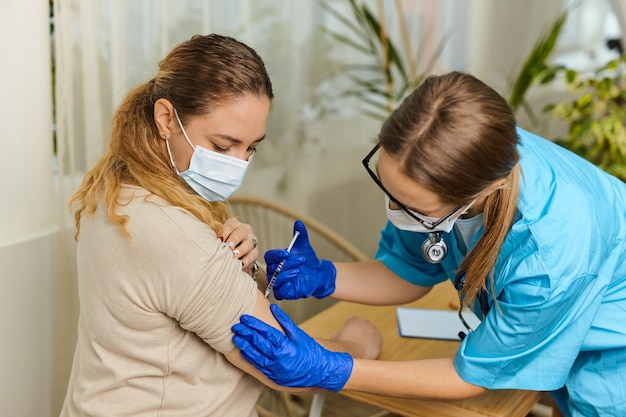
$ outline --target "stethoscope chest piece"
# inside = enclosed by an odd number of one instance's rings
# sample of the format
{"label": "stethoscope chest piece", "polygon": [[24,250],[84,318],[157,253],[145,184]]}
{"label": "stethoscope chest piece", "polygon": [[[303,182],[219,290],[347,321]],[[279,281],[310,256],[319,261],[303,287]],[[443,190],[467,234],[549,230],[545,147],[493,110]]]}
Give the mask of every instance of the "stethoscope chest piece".
{"label": "stethoscope chest piece", "polygon": [[435,264],[440,263],[444,259],[447,254],[447,246],[442,237],[442,232],[431,232],[429,236],[423,243],[421,248],[424,259],[430,263]]}

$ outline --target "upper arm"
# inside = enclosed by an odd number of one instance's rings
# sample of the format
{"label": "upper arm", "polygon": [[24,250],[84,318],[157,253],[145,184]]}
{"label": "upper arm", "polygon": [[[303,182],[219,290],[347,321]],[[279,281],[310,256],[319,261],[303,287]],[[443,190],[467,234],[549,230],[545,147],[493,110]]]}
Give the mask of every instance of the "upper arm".
{"label": "upper arm", "polygon": [[[297,393],[313,392],[315,389],[298,388],[286,387],[275,384],[270,380],[260,371],[242,357],[239,349],[236,346],[235,349],[225,354],[227,360],[236,367],[257,379],[265,385],[276,390]],[[257,291],[256,302],[252,315],[257,318],[274,327],[282,332],[283,330],[270,311],[270,303],[259,290]]]}
{"label": "upper arm", "polygon": [[555,390],[564,384],[590,330],[595,316],[601,302],[603,289],[602,282],[593,274],[584,274],[570,279],[562,278],[549,285],[543,285],[549,278],[538,276],[520,279],[508,285],[497,301],[497,307],[493,306],[478,328],[463,341],[455,362],[458,370],[465,380],[491,388],[521,388],[532,387],[536,390]]}

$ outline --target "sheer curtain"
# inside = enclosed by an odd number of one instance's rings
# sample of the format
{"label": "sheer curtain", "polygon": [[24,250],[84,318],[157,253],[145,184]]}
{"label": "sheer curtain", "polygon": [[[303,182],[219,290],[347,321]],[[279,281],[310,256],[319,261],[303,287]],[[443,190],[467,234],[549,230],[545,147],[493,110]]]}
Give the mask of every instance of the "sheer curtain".
{"label": "sheer curtain", "polygon": [[299,140],[292,140],[305,118],[304,111],[323,69],[313,62],[331,58],[322,56],[321,46],[329,43],[318,29],[322,19],[321,12],[315,1],[267,0],[260,1],[246,0],[141,0],[130,2],[119,0],[57,0],[57,60],[62,67],[58,79],[59,106],[57,119],[61,149],[59,153],[60,166],[67,173],[81,173],[90,166],[106,145],[109,132],[108,123],[115,108],[132,87],[155,76],[158,61],[174,46],[195,34],[219,33],[235,37],[254,47],[265,60],[276,90],[276,97],[268,130],[270,138],[260,154],[267,153],[268,157],[255,158],[255,165],[267,166],[292,155],[293,147],[299,145]]}
{"label": "sheer curtain", "polygon": [[234,36],[255,48],[265,59],[275,85],[276,99],[268,131],[269,137],[254,164],[258,168],[286,160],[299,143],[292,139],[301,121],[301,105],[309,94],[310,54],[315,45],[316,15],[313,2],[281,0],[258,1],[244,0],[142,0],[129,2],[121,0],[57,0],[57,44],[59,69],[57,78],[59,103],[57,121],[59,172],[70,177],[80,176],[95,160],[107,144],[109,132],[109,121],[115,108],[132,87],[155,76],[158,61],[175,45],[195,34],[220,33]]}

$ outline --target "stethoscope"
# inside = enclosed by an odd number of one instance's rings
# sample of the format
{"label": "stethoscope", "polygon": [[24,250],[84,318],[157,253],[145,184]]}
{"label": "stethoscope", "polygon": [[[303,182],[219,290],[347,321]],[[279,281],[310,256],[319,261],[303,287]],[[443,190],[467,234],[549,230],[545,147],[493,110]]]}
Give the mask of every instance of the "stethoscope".
{"label": "stethoscope", "polygon": [[[424,259],[431,264],[436,264],[442,262],[447,255],[447,246],[442,236],[442,232],[430,232],[428,237],[423,241],[421,248]],[[457,334],[462,341],[473,329],[464,318],[462,313],[463,309],[463,298],[462,293],[465,277],[465,271],[461,270],[457,274],[454,281],[454,285],[458,293],[459,299],[458,317],[462,324],[467,330],[467,332],[461,331]],[[487,296],[481,288],[479,295],[482,309],[483,300],[482,297]]]}
{"label": "stethoscope", "polygon": [[[422,255],[426,261],[432,264],[436,264],[442,262],[447,255],[448,249],[442,235],[443,232],[439,231],[431,231],[426,239],[421,245]],[[434,228],[440,223],[444,221],[461,209],[464,211],[456,217],[460,216],[467,212],[472,205],[477,201],[478,197],[475,197],[468,205],[464,206],[458,207],[453,211],[436,222],[433,226]],[[405,210],[409,215],[422,223],[424,223],[409,212]]]}
{"label": "stethoscope", "polygon": [[435,232],[430,232],[428,237],[424,241],[421,246],[422,255],[426,261],[432,264],[436,264],[442,262],[447,255],[448,249],[446,244],[442,236],[442,232],[437,231]]}
{"label": "stethoscope", "polygon": [[[468,334],[475,330],[467,323],[462,314],[463,310],[463,297],[462,292],[465,282],[466,270],[460,270],[456,275],[454,281],[454,286],[458,293],[459,300],[458,317],[464,327],[465,327],[468,333],[461,331],[457,334],[462,341]],[[486,316],[490,309],[487,292],[481,287],[478,291],[476,299],[478,300],[483,317]]]}

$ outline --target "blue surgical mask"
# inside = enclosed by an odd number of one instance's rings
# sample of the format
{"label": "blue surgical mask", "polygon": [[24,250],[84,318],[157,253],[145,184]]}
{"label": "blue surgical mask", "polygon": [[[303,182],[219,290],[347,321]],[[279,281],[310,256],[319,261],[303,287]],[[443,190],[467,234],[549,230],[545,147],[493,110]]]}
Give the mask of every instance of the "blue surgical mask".
{"label": "blue surgical mask", "polygon": [[175,116],[185,138],[193,150],[189,168],[183,172],[179,172],[175,165],[169,145],[169,141],[166,141],[167,148],[171,163],[177,174],[183,178],[189,186],[201,196],[211,202],[223,201],[229,198],[242,185],[249,163],[252,159],[252,154],[247,161],[241,159],[218,153],[202,147],[198,145],[194,146],[191,142],[181,122],[176,110],[174,109]]}

